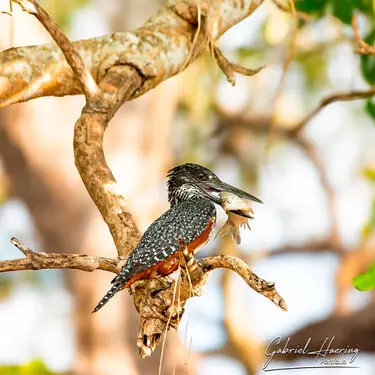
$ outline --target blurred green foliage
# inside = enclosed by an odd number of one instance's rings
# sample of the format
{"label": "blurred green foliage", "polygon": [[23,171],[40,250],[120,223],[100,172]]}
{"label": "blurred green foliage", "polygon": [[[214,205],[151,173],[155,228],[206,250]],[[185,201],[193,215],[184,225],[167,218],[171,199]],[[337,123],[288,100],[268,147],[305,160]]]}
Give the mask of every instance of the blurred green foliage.
{"label": "blurred green foliage", "polygon": [[[375,58],[374,56],[366,55],[362,55],[361,58],[361,67],[363,76],[367,82],[371,85],[375,85]],[[364,39],[364,41],[370,45],[374,45],[375,43],[375,29],[373,29]]]}
{"label": "blurred green foliage", "polygon": [[295,3],[296,9],[303,12],[320,17],[324,15],[328,12],[339,19],[343,22],[347,24],[351,23],[352,16],[355,11],[359,11],[373,18],[374,16],[374,4],[372,0],[296,0]]}
{"label": "blurred green foliage", "polygon": [[50,0],[42,0],[42,5],[48,12],[57,24],[66,32],[69,26],[70,18],[74,11],[88,4],[90,0],[66,0],[62,1]]}
{"label": "blurred green foliage", "polygon": [[366,109],[369,115],[374,119],[375,119],[375,105],[374,98],[370,98],[372,99],[368,99],[366,103]]}
{"label": "blurred green foliage", "polygon": [[[35,360],[27,364],[19,366],[1,366],[0,369],[0,375],[59,375],[56,373],[54,373],[49,370],[41,360]],[[62,375],[62,373],[58,374]]]}
{"label": "blurred green foliage", "polygon": [[360,290],[361,291],[365,291],[370,290],[375,288],[375,264],[373,264],[370,268],[368,272],[363,274],[358,275],[353,279],[353,283],[356,289]]}
{"label": "blurred green foliage", "polygon": [[328,0],[304,0],[302,1],[295,1],[295,6],[297,10],[310,14],[312,14],[318,16],[322,16],[324,15]]}
{"label": "blurred green foliage", "polygon": [[[371,0],[296,0],[295,5],[297,9],[306,13],[320,17],[324,16],[328,12],[346,24],[350,26],[354,12],[359,11],[369,19],[372,24],[372,29],[364,39],[369,45],[375,45],[375,1]],[[362,74],[366,81],[371,85],[375,85],[375,56],[365,55],[361,55],[361,68]],[[373,100],[369,99],[366,103],[366,109],[369,115],[375,120],[375,104]]]}

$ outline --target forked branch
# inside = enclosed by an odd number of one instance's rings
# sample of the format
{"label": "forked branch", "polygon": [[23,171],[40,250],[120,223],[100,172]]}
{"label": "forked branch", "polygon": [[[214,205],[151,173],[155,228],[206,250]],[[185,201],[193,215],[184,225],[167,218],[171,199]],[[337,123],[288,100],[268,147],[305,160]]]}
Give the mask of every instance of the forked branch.
{"label": "forked branch", "polygon": [[[179,299],[173,298],[175,287],[174,283],[165,278],[154,279],[147,281],[137,281],[131,288],[131,293],[136,307],[141,316],[140,328],[138,338],[138,345],[140,353],[143,357],[150,355],[160,341],[164,332],[171,327],[176,329],[183,314],[183,308],[189,297],[201,295],[210,273],[217,268],[225,268],[233,271],[240,275],[251,288],[271,301],[283,310],[287,310],[286,303],[276,290],[274,282],[268,282],[256,275],[247,264],[237,257],[226,255],[218,255],[197,260],[190,258],[187,262],[181,261],[181,272],[179,276]],[[57,269],[74,269],[89,272],[101,270],[118,273],[124,262],[120,257],[115,259],[85,255],[47,253],[41,252],[35,252],[27,247],[15,237],[10,241],[24,254],[26,258],[0,261],[0,272],[28,270]]]}
{"label": "forked branch", "polygon": [[354,37],[355,40],[359,47],[354,51],[357,53],[364,55],[370,55],[375,56],[375,47],[370,45],[363,40],[360,36],[358,29],[358,14],[356,11],[353,15],[352,20],[352,26]]}
{"label": "forked branch", "polygon": [[[33,0],[13,0],[39,20],[57,43],[58,48],[53,44],[12,49],[0,53],[0,107],[46,95],[70,95],[84,92],[86,99],[86,104],[75,126],[74,141],[75,163],[88,192],[110,230],[120,258],[126,258],[140,239],[140,234],[130,213],[127,209],[124,197],[119,193],[116,181],[106,162],[103,147],[104,133],[111,119],[122,104],[148,91],[162,81],[178,73],[195,59],[205,48],[208,42],[216,39],[229,28],[252,13],[263,1],[244,0],[240,1],[224,0],[218,2],[189,0],[170,0],[160,9],[159,13],[134,32],[115,34],[89,40],[71,43],[45,11]],[[167,331],[169,319],[172,327],[177,327],[183,306],[190,297],[201,293],[210,270],[220,267],[232,269],[240,274],[252,288],[265,296],[285,310],[285,304],[272,285],[254,275],[240,259],[218,258],[208,258],[199,262],[188,262],[181,277],[179,305],[176,312],[172,302],[176,283],[164,278],[135,282],[130,290],[140,317],[138,344],[141,356],[150,355],[160,340],[161,335]],[[119,258],[115,259],[76,255],[35,253],[14,239],[13,243],[25,254],[26,258],[0,262],[0,272],[27,269],[70,268],[88,271],[99,269],[118,273],[121,263]],[[230,70],[250,75],[255,72],[241,68],[234,64],[224,64],[225,60],[216,48],[216,58]],[[198,29],[198,14],[203,14],[210,28]],[[12,69],[14,62],[29,72],[27,78],[21,69]],[[233,8],[234,12],[228,12],[228,7]],[[211,34],[207,39],[208,30]]]}

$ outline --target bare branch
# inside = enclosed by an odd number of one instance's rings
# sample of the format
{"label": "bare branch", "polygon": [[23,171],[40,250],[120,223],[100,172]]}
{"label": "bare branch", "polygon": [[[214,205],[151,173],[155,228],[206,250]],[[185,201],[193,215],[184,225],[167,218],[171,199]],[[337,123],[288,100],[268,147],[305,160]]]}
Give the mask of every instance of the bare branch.
{"label": "bare branch", "polygon": [[[181,263],[181,271],[178,303],[173,297],[175,283],[166,278],[160,278],[144,281],[135,282],[129,290],[133,297],[135,306],[140,314],[140,325],[138,339],[138,346],[142,357],[148,356],[153,352],[166,329],[168,321],[171,328],[177,328],[183,313],[183,308],[189,297],[202,295],[204,287],[210,274],[214,269],[223,268],[234,271],[240,275],[250,287],[270,300],[283,310],[287,310],[285,300],[277,293],[274,282],[268,282],[260,278],[239,258],[227,255],[221,255],[204,258],[198,261],[190,257]],[[12,238],[11,242],[26,255],[26,258],[0,261],[0,272],[27,270],[56,269],[74,269],[91,272],[98,269],[111,272],[118,273],[124,261],[119,258],[115,259],[85,255],[46,253],[37,253],[28,248],[19,240]],[[181,247],[181,257],[185,257]],[[171,301],[175,301],[173,307]]]}
{"label": "bare branch", "polygon": [[[295,132],[295,127],[289,130],[275,124],[275,129],[277,136],[287,139],[299,146],[314,166],[319,176],[321,185],[327,197],[331,226],[329,235],[327,238],[317,241],[310,241],[305,244],[293,246],[287,245],[269,253],[275,255],[287,252],[310,251],[319,251],[330,250],[340,254],[345,251],[340,239],[338,228],[338,220],[334,192],[328,180],[326,172],[318,153],[315,149],[303,136],[300,132]],[[219,127],[242,126],[259,134],[267,135],[269,122],[272,119],[261,117],[255,117],[240,115],[227,115],[224,111],[219,110],[220,119],[219,123]]]}
{"label": "bare branch", "polygon": [[27,257],[17,259],[0,261],[0,272],[31,270],[54,269],[74,269],[89,272],[97,270],[102,270],[117,273],[120,271],[123,261],[119,258],[113,259],[109,258],[75,254],[64,254],[37,252],[32,251],[16,238],[12,238],[11,243],[19,249]]}
{"label": "bare branch", "polygon": [[354,52],[365,55],[370,55],[375,56],[375,48],[364,41],[362,39],[359,34],[358,27],[358,14],[356,11],[353,15],[352,20],[352,27],[355,40],[360,47]]}
{"label": "bare branch", "polygon": [[276,256],[286,254],[310,253],[320,253],[329,251],[335,253],[339,255],[344,254],[345,249],[339,246],[336,242],[332,241],[332,236],[329,236],[320,240],[313,240],[304,242],[300,244],[296,244],[284,245],[280,247],[276,248],[271,251],[267,252],[267,256]]}
{"label": "bare branch", "polygon": [[213,42],[210,42],[210,48],[212,48],[213,54],[216,61],[218,65],[222,71],[226,76],[228,81],[234,86],[235,82],[234,73],[239,73],[246,76],[251,76],[256,74],[262,70],[266,66],[264,65],[254,69],[247,68],[238,64],[231,62],[227,59],[219,48],[215,46]]}
{"label": "bare branch", "polygon": [[[199,54],[205,50],[207,43],[206,28],[198,33],[196,39],[198,6],[209,22],[210,39],[216,40],[231,27],[250,15],[262,4],[263,0],[244,0],[240,2],[236,0],[223,0],[219,2],[187,0],[170,0],[161,7],[158,13],[145,22],[143,26],[132,32],[116,33],[71,43],[79,55],[98,86],[111,68],[125,65],[129,65],[139,72],[143,79],[142,84],[133,94],[130,99],[134,99],[153,88],[161,82],[179,73],[196,59]],[[69,65],[77,65],[71,60],[68,64],[57,45],[51,43],[47,45],[12,48],[0,53],[0,108],[12,104],[43,96],[60,96],[81,94],[82,90]],[[16,0],[20,3],[33,4],[26,0]],[[49,23],[46,30],[54,30]],[[58,36],[59,44],[63,40]],[[68,51],[65,45],[63,50]]]}
{"label": "bare branch", "polygon": [[375,95],[375,87],[371,87],[370,89],[366,90],[355,90],[347,92],[340,92],[331,94],[322,99],[318,106],[310,113],[304,118],[294,126],[290,133],[293,136],[300,132],[307,123],[311,121],[311,119],[315,117],[324,107],[335,102],[350,101],[364,99],[369,98]]}
{"label": "bare branch", "polygon": [[219,268],[225,268],[233,271],[240,275],[249,286],[254,290],[272,301],[276,305],[286,312],[287,308],[285,301],[276,291],[274,282],[268,282],[260,278],[254,273],[251,270],[247,264],[242,260],[236,257],[228,255],[219,255],[201,259],[199,263],[205,272]]}
{"label": "bare branch", "polygon": [[327,173],[321,160],[320,156],[314,147],[299,133],[295,139],[295,142],[300,146],[317,170],[321,185],[326,195],[328,203],[328,210],[330,218],[330,225],[331,225],[329,237],[326,242],[330,245],[330,248],[334,249],[336,252],[341,253],[344,251],[341,242],[339,233],[338,222],[339,222],[334,191],[328,179]]}
{"label": "bare branch", "polygon": [[[289,6],[285,5],[282,1],[278,0],[272,0],[272,1],[278,9],[282,10],[281,11],[289,13],[292,12],[292,8]],[[296,11],[296,14],[298,18],[304,21],[309,22],[315,20],[315,17],[308,14],[304,12],[298,11]]]}
{"label": "bare branch", "polygon": [[86,98],[91,100],[95,99],[100,100],[100,91],[90,72],[86,68],[79,54],[72,45],[70,41],[48,14],[35,0],[11,0],[20,5],[23,10],[35,16],[53,38],[63,53],[68,63],[74,72],[77,79],[81,86]]}
{"label": "bare branch", "polygon": [[86,188],[108,226],[114,240],[119,256],[124,257],[128,255],[140,239],[140,234],[133,219],[126,206],[126,202],[120,192],[116,181],[106,162],[103,148],[104,134],[110,120],[123,102],[127,100],[142,83],[142,79],[137,71],[130,67],[125,66],[112,68],[99,86],[111,91],[103,91],[109,100],[94,103],[88,102],[75,126],[74,139],[74,149],[75,163]]}
{"label": "bare branch", "polygon": [[[206,46],[207,29],[197,32],[197,15],[202,11],[210,22],[211,40],[215,40],[229,28],[253,12],[262,2],[249,0],[237,1],[227,0],[209,3],[203,0],[197,5],[195,1],[170,1],[142,27],[132,33],[120,33],[89,40],[71,43],[43,9],[33,0],[15,0],[28,12],[35,15],[50,33],[64,54],[68,63],[62,60],[62,52],[53,45],[11,49],[0,54],[0,107],[40,96],[78,94],[83,89],[86,96],[86,104],[75,126],[74,141],[74,153],[76,166],[89,193],[109,228],[120,257],[126,257],[140,240],[140,234],[131,215],[127,209],[125,200],[118,190],[117,184],[106,162],[103,147],[104,133],[111,119],[122,104],[146,92],[162,81],[180,72],[187,58],[191,63]],[[140,326],[138,344],[142,356],[151,355],[170,321],[172,327],[177,327],[186,301],[192,295],[201,295],[210,270],[220,267],[231,269],[240,274],[253,289],[267,297],[282,309],[286,310],[285,302],[274,289],[274,285],[259,278],[238,258],[220,258],[202,260],[206,267],[205,272],[201,269],[200,262],[188,262],[186,274],[181,275],[179,306],[173,304],[174,282],[164,278],[135,282],[130,289],[136,307],[140,315]],[[119,260],[77,255],[35,253],[14,239],[14,244],[25,252],[26,258],[3,263],[4,270],[20,269],[71,268],[89,271],[106,268],[114,272],[119,272]],[[237,12],[228,12],[228,7],[233,7]],[[92,84],[91,73],[98,85]],[[13,69],[16,61],[19,69]],[[223,13],[225,17],[217,17]],[[24,67],[28,73],[26,77]]]}

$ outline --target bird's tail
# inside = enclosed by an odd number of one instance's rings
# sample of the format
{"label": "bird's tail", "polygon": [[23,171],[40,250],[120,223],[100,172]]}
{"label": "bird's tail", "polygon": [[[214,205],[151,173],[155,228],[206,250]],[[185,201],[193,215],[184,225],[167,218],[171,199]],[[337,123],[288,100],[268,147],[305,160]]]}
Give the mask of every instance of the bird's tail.
{"label": "bird's tail", "polygon": [[114,278],[112,282],[113,284],[111,288],[96,306],[92,312],[93,313],[94,313],[101,309],[113,296],[123,288],[127,281],[127,277],[126,279],[121,273]]}

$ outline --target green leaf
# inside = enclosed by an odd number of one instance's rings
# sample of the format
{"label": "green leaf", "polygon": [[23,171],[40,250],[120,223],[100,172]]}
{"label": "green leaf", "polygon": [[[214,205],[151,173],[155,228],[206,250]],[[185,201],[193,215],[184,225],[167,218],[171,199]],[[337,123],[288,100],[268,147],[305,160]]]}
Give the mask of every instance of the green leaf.
{"label": "green leaf", "polygon": [[373,0],[296,0],[295,5],[296,9],[303,12],[321,17],[324,16],[327,11],[331,11],[333,15],[339,19],[346,24],[351,24],[353,13],[356,11],[360,11],[373,18],[374,10],[374,5]]}
{"label": "green leaf", "polygon": [[0,366],[0,375],[59,375],[56,373],[52,373],[45,365],[41,360],[35,360],[24,365],[20,365]]}
{"label": "green leaf", "polygon": [[360,11],[368,15],[373,16],[373,7],[372,0],[329,0],[332,7],[332,14],[346,24],[351,24],[352,17],[355,11]]}
{"label": "green leaf", "polygon": [[372,16],[374,11],[374,5],[373,0],[358,0],[357,3],[357,9],[366,14]]}
{"label": "green leaf", "polygon": [[[361,58],[361,66],[362,74],[365,79],[369,84],[374,85],[375,83],[375,56],[366,55],[362,55]],[[373,29],[364,39],[365,42],[372,46],[374,45],[375,41],[375,29]]]}
{"label": "green leaf", "polygon": [[301,0],[299,1],[295,1],[295,6],[297,10],[310,14],[313,14],[321,16],[324,14],[326,5],[327,5],[327,0]]}
{"label": "green leaf", "polygon": [[362,274],[358,275],[353,279],[353,283],[356,289],[360,291],[367,291],[372,289],[375,288],[375,272],[374,274],[365,273],[367,274]]}
{"label": "green leaf", "polygon": [[370,270],[366,273],[358,275],[353,279],[353,284],[356,289],[361,291],[365,291],[370,290],[375,288],[375,263],[368,269]]}
{"label": "green leaf", "polygon": [[333,0],[331,1],[332,7],[332,14],[343,22],[343,23],[350,24],[352,19],[353,13],[354,11],[357,7],[358,0]]}
{"label": "green leaf", "polygon": [[366,105],[366,110],[369,115],[375,120],[375,99],[373,98],[371,98],[367,100]]}

